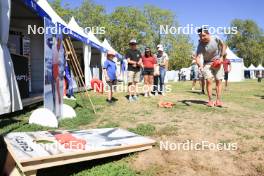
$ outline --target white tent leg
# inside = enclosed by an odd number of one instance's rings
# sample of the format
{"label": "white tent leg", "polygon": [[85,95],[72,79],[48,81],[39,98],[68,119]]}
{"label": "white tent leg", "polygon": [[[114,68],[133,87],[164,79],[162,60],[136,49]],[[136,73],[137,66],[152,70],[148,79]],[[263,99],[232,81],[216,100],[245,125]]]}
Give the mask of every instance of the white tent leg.
{"label": "white tent leg", "polygon": [[92,79],[92,75],[90,66],[91,56],[91,46],[86,45],[83,46],[84,48],[83,47],[84,51],[84,66],[85,64],[84,68],[85,80],[86,88],[90,89],[91,88],[91,84],[90,84]]}

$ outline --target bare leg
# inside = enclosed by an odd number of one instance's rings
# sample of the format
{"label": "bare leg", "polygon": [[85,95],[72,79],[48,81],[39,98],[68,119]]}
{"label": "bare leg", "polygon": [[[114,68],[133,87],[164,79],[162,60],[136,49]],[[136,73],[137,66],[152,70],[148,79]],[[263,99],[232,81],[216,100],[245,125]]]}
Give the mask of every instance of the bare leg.
{"label": "bare leg", "polygon": [[207,79],[206,82],[206,87],[209,100],[210,102],[212,99],[212,80],[211,79]]}
{"label": "bare leg", "polygon": [[152,90],[153,82],[154,77],[153,79],[153,75],[149,75],[149,92],[151,95]]}
{"label": "bare leg", "polygon": [[148,82],[148,75],[144,75],[144,90],[145,96],[148,92],[149,87]]}
{"label": "bare leg", "polygon": [[111,85],[110,87],[109,85],[110,89],[108,93],[108,100],[111,100],[112,98],[113,91],[112,93],[113,89]]}
{"label": "bare leg", "polygon": [[134,96],[137,96],[138,92],[138,87],[137,82],[134,82]]}
{"label": "bare leg", "polygon": [[192,85],[192,90],[196,89],[195,88],[196,83],[196,79],[194,79]]}
{"label": "bare leg", "polygon": [[216,80],[216,88],[217,100],[221,101],[219,100],[221,100],[222,86],[222,80]]}

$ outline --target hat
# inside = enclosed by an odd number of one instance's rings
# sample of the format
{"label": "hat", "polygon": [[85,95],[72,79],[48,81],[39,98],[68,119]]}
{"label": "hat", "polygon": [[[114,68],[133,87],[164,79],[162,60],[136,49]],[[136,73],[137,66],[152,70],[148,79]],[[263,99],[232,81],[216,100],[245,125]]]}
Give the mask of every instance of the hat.
{"label": "hat", "polygon": [[107,55],[110,55],[115,56],[115,52],[110,50],[107,52]]}
{"label": "hat", "polygon": [[136,39],[131,39],[129,43],[130,44],[137,44],[137,43]]}
{"label": "hat", "polygon": [[163,47],[159,47],[158,50],[159,51],[164,51]]}
{"label": "hat", "polygon": [[158,48],[164,47],[161,45],[163,44],[158,44],[157,47]]}
{"label": "hat", "polygon": [[151,51],[149,47],[146,47],[145,50],[145,52],[150,52]]}

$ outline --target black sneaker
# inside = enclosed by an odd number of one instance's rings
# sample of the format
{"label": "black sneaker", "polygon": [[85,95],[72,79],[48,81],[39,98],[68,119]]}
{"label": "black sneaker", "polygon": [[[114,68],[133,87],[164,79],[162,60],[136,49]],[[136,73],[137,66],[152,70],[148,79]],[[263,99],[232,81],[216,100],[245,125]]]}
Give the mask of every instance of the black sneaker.
{"label": "black sneaker", "polygon": [[106,98],[106,102],[110,103],[108,104],[113,104],[114,102],[114,101],[107,99]]}
{"label": "black sneaker", "polygon": [[115,102],[116,101],[118,101],[118,99],[113,97],[112,98],[111,100]]}

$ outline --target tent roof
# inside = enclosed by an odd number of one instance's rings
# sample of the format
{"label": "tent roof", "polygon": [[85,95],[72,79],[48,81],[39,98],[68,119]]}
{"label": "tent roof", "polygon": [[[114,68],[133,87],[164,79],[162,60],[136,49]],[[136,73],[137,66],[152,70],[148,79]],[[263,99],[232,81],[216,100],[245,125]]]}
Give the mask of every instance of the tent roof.
{"label": "tent roof", "polygon": [[120,54],[114,49],[112,47],[107,40],[108,39],[104,39],[104,41],[102,43],[104,47],[108,50],[114,51],[116,55],[116,57],[119,57],[117,58],[122,59],[122,55]]}
{"label": "tent roof", "polygon": [[252,63],[248,68],[248,70],[255,70],[256,68]]}
{"label": "tent roof", "polygon": [[88,35],[89,39],[95,43],[100,46],[103,46],[101,42],[97,39],[95,35],[90,31],[87,35]]}
{"label": "tent roof", "polygon": [[66,22],[57,14],[49,4],[47,1],[48,0],[38,0],[37,4],[49,15],[53,23],[58,23],[56,22],[63,24],[65,26],[67,26]]}
{"label": "tent roof", "polygon": [[228,46],[226,50],[227,56],[226,58],[230,60],[232,62],[241,62],[242,60],[242,59],[238,57],[238,56],[234,54],[232,50],[231,51],[229,47]]}
{"label": "tent roof", "polygon": [[104,47],[108,50],[115,51],[113,52],[117,53],[115,49],[113,49],[109,43],[105,38],[104,41],[102,43]]}
{"label": "tent roof", "polygon": [[79,34],[80,34],[85,37],[88,38],[88,35],[84,33],[83,29],[79,26],[74,18],[75,17],[71,17],[71,19],[68,24],[67,27],[73,31]]}
{"label": "tent roof", "polygon": [[264,70],[264,68],[260,63],[257,68],[256,66],[256,70]]}
{"label": "tent roof", "polygon": [[79,26],[74,17],[73,16],[68,24],[68,28],[77,33],[80,34],[89,40],[91,42],[89,42],[93,47],[104,50],[106,49],[100,41],[95,37],[93,33],[89,32],[88,34],[84,32],[84,29],[83,28]]}

